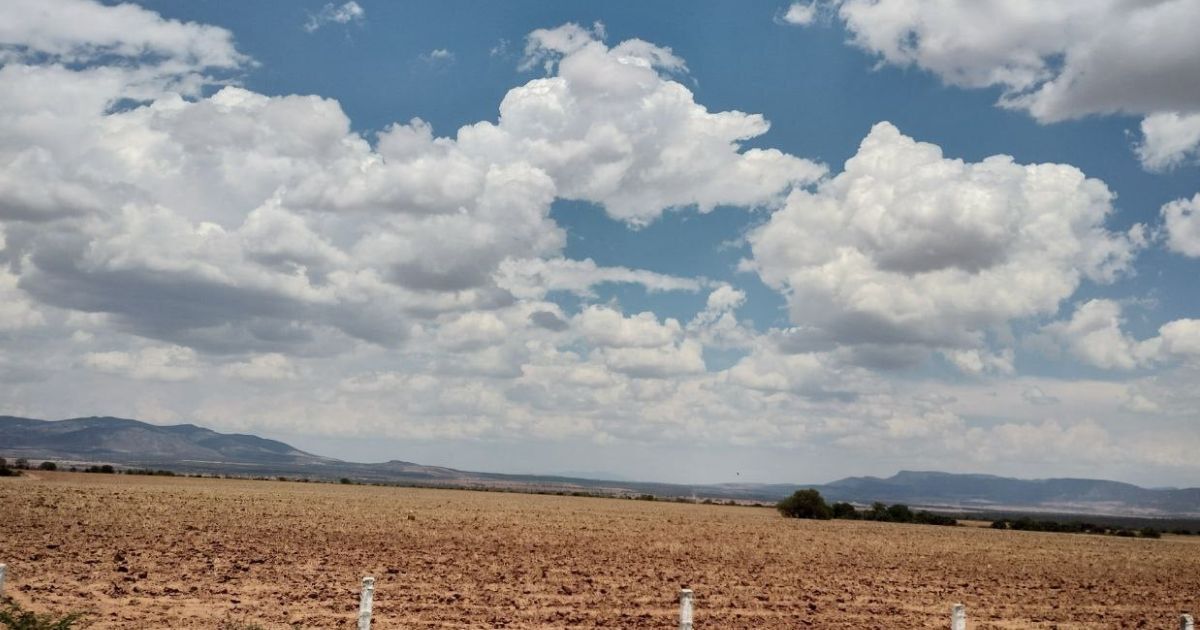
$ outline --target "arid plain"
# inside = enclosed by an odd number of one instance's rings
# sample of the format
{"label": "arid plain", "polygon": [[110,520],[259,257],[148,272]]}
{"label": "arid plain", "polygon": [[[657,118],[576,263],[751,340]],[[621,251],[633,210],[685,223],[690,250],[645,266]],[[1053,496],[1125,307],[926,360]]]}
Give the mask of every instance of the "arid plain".
{"label": "arid plain", "polygon": [[284,482],[195,479],[39,472],[23,478],[0,480],[0,561],[10,566],[5,591],[21,604],[39,610],[88,612],[93,628],[212,628],[233,621],[273,628],[353,628],[361,576],[376,577],[375,628],[534,628],[555,627],[674,628],[679,587],[696,590],[696,628],[945,628],[951,603],[964,602],[973,628],[1175,628],[1180,611],[1200,612],[1200,545],[1188,538],[1139,539],[839,521],[818,522],[783,519],[771,509],[571,497]]}

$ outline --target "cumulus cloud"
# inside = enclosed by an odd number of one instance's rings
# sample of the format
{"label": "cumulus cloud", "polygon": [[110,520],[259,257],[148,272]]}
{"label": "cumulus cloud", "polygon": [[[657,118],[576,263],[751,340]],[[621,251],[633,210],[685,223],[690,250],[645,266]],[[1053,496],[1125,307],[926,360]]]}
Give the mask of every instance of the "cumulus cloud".
{"label": "cumulus cloud", "polygon": [[1171,360],[1193,361],[1200,357],[1200,320],[1182,319],[1169,322],[1160,327],[1158,335],[1144,340],[1137,340],[1123,330],[1122,306],[1113,300],[1094,299],[1077,306],[1070,319],[1046,325],[1042,330],[1060,343],[1075,357],[1088,364],[1099,368],[1129,370]]}
{"label": "cumulus cloud", "polygon": [[82,356],[83,364],[96,371],[123,376],[139,380],[182,381],[190,380],[198,376],[200,371],[196,353],[189,348],[177,346],[149,346],[133,352],[115,351],[88,353]]}
{"label": "cumulus cloud", "polygon": [[1170,250],[1188,257],[1200,257],[1200,192],[1189,200],[1185,198],[1169,202],[1162,207],[1160,212],[1163,219],[1167,240],[1167,245]]}
{"label": "cumulus cloud", "polygon": [[1175,112],[1153,114],[1143,119],[1140,126],[1143,138],[1136,148],[1137,154],[1144,167],[1153,171],[1163,171],[1195,160],[1200,153],[1200,112],[1181,115]]}
{"label": "cumulus cloud", "polygon": [[1189,26],[1200,21],[1200,5],[1190,0],[1167,0],[1159,2],[1127,2],[1123,0],[1075,0],[1038,5],[1000,0],[956,0],[934,3],[917,0],[842,0],[837,12],[850,32],[853,44],[893,65],[916,66],[934,73],[948,84],[971,88],[996,86],[1004,90],[1000,102],[1005,107],[1026,110],[1039,121],[1052,122],[1096,114],[1146,114],[1138,153],[1148,168],[1159,169],[1175,164],[1198,147],[1197,117],[1200,111],[1200,43]]}
{"label": "cumulus cloud", "polygon": [[889,123],[879,123],[871,131],[841,172],[812,191],[796,190],[770,220],[748,236],[754,257],[744,265],[787,296],[792,321],[805,330],[794,341],[817,348],[822,342],[898,349],[915,348],[966,350],[968,354],[950,354],[952,361],[974,372],[988,364],[1009,371],[1012,357],[971,354],[986,347],[988,335],[1016,320],[1054,313],[1085,279],[1106,283],[1126,272],[1143,236],[1139,225],[1128,236],[1111,232],[1103,226],[1112,209],[1109,188],[1066,164],[1019,165],[1007,156],[993,156],[975,164],[944,157],[939,147],[907,138]]}
{"label": "cumulus cloud", "polygon": [[660,323],[655,313],[644,312],[628,317],[614,309],[601,306],[590,306],[584,308],[574,319],[575,327],[590,344],[597,346],[654,348],[669,345],[681,337],[683,328],[677,320],[669,318]]}
{"label": "cumulus cloud", "polygon": [[267,381],[292,380],[297,378],[297,371],[292,361],[287,357],[278,353],[269,353],[254,356],[246,361],[231,363],[221,368],[221,373],[236,380],[257,381]]}
{"label": "cumulus cloud", "polygon": [[[637,39],[608,45],[602,27],[565,26],[531,33],[526,48],[527,69],[547,73],[507,92],[493,121],[468,125],[441,138],[421,119],[399,122],[370,137],[357,133],[338,101],[318,96],[269,96],[229,84],[223,76],[251,66],[223,29],[167,20],[143,8],[63,1],[6,3],[0,26],[0,369],[4,409],[52,417],[99,412],[194,420],[225,429],[418,439],[572,440],[637,445],[685,438],[705,445],[811,446],[837,453],[987,453],[995,436],[1073,440],[1075,423],[1047,427],[1030,404],[1003,410],[998,433],[994,399],[970,407],[947,395],[917,394],[864,367],[910,365],[935,354],[968,372],[993,375],[970,383],[1008,383],[1013,357],[1004,328],[1013,321],[1050,314],[1086,279],[1105,282],[1124,273],[1141,237],[1108,232],[1109,189],[1066,165],[1019,165],[1001,156],[973,164],[950,159],[884,125],[876,129],[840,175],[803,191],[825,175],[823,166],[776,150],[744,148],[769,128],[761,116],[735,111],[709,112],[682,83],[688,65],[671,50]],[[675,208],[760,205],[775,212],[748,240],[755,258],[746,264],[787,298],[794,326],[762,334],[740,318],[751,288],[563,257],[567,235],[549,213],[555,199],[579,199],[636,228]],[[1194,321],[1180,320],[1161,327],[1157,355],[1186,372],[1198,345]],[[680,293],[670,317],[596,297],[616,284]],[[1138,389],[1165,414],[1187,414],[1194,402],[1142,381]],[[1036,384],[1076,417],[1088,417],[1069,383]],[[88,24],[24,15],[44,7],[97,12]],[[1130,461],[1152,461],[1158,450],[1120,453]],[[1094,408],[1116,409],[1120,399],[1110,396]]]}
{"label": "cumulus cloud", "polygon": [[317,14],[310,14],[303,27],[305,31],[312,33],[318,30],[324,25],[332,23],[340,24],[361,23],[365,20],[365,11],[356,1],[352,0],[340,5],[329,3],[325,4]]}
{"label": "cumulus cloud", "polygon": [[[734,112],[709,113],[679,84],[658,73],[682,68],[671,52],[634,39],[608,49],[592,30],[576,37],[565,27],[531,35],[534,49],[554,58],[558,74],[513,89],[503,100],[499,122],[468,125],[454,138],[438,138],[421,119],[390,126],[371,144],[355,133],[337,101],[313,96],[269,97],[229,85],[204,98],[186,98],[160,84],[142,106],[112,111],[108,104],[125,95],[143,61],[137,57],[115,69],[102,64],[109,50],[86,46],[99,64],[76,70],[56,65],[5,65],[0,71],[4,111],[0,203],[14,255],[26,259],[17,281],[28,295],[61,309],[112,315],[117,324],[139,335],[213,352],[328,353],[351,338],[391,347],[405,342],[415,320],[502,304],[560,289],[587,296],[597,283],[634,282],[655,290],[699,290],[703,281],[559,258],[565,235],[548,215],[555,197],[586,198],[637,224],[678,205],[769,204],[791,185],[816,177],[821,167],[775,151],[740,151],[736,142],[766,130],[761,117]],[[243,58],[229,51],[224,57],[209,54],[202,63],[234,63]],[[199,39],[211,33],[198,27],[174,25]],[[697,165],[697,154],[714,157],[707,165]]]}
{"label": "cumulus cloud", "polygon": [[636,39],[609,47],[593,32],[574,25],[532,32],[526,49],[527,67],[542,65],[556,74],[511,90],[501,104],[499,124],[483,122],[460,130],[458,141],[470,151],[483,153],[499,163],[522,158],[545,170],[558,183],[558,196],[601,204],[611,217],[639,226],[658,218],[665,209],[695,206],[704,213],[719,205],[769,206],[778,202],[791,186],[813,182],[825,172],[821,165],[771,149],[742,149],[740,143],[764,134],[770,126],[762,116],[735,111],[711,112],[695,102],[691,90],[661,73],[682,72],[687,66],[670,50]]}

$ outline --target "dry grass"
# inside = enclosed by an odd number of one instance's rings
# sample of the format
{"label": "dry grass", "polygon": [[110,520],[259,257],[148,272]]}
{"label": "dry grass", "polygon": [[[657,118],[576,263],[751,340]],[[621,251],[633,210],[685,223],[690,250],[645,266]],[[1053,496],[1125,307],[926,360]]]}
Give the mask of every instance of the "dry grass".
{"label": "dry grass", "polygon": [[807,522],[781,519],[773,510],[599,499],[335,485],[48,473],[0,481],[0,560],[10,564],[9,593],[36,610],[89,610],[97,628],[214,628],[230,617],[260,624],[265,628],[352,628],[360,576],[376,576],[376,628],[674,627],[677,589],[684,585],[697,590],[697,628],[946,628],[950,603],[967,603],[973,628],[1172,628],[1181,610],[1200,612],[1200,545],[1170,539],[1152,540],[854,522]]}

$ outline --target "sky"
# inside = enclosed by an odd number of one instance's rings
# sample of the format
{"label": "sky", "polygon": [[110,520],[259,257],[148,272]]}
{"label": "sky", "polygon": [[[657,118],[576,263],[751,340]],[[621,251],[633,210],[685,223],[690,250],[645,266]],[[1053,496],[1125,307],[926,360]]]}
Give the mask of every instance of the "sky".
{"label": "sky", "polygon": [[569,474],[676,482],[814,482],[914,469],[1040,477],[1101,477],[1157,486],[1200,485],[1200,41],[1200,4],[1192,1],[857,0],[615,3],[569,2],[95,2],[91,0],[8,0],[0,5],[0,413],[48,419],[108,415],[276,437],[311,452],[357,461],[399,460],[496,472]]}

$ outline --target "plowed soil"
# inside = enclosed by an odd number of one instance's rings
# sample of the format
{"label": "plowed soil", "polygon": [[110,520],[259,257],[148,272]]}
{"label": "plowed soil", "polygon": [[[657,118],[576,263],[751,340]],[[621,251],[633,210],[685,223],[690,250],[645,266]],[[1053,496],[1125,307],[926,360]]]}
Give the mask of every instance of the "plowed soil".
{"label": "plowed soil", "polygon": [[891,524],[785,520],[769,509],[568,497],[258,481],[214,480],[36,472],[33,477],[0,480],[0,561],[9,565],[5,592],[35,610],[87,611],[94,628],[215,628],[236,622],[270,628],[354,628],[361,576],[376,577],[374,628],[677,628],[677,592],[682,586],[696,590],[696,629],[805,628],[946,628],[952,603],[966,604],[971,628],[1177,628],[1180,611],[1200,612],[1200,544],[1189,538],[1138,539]]}

